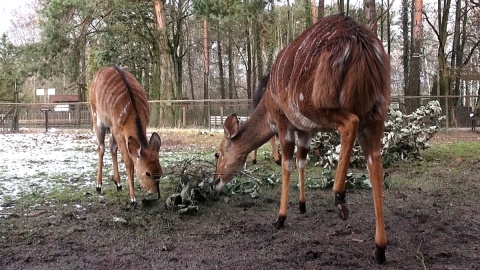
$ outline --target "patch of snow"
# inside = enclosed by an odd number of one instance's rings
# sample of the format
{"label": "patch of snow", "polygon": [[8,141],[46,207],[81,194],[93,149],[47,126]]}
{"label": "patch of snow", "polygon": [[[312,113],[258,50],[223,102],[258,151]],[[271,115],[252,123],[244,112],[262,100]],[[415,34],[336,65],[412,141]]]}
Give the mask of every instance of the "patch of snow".
{"label": "patch of snow", "polygon": [[[95,183],[98,160],[96,137],[92,131],[80,130],[59,130],[52,128],[47,132],[23,131],[25,133],[7,134],[0,134],[0,211],[11,206],[11,202],[25,195],[34,193],[39,195],[67,188],[86,189],[95,194]],[[169,151],[160,147],[160,163],[163,168],[191,159],[195,156],[193,150]],[[111,156],[109,149],[109,134],[105,141],[106,149],[104,157],[103,188],[114,188],[112,180],[113,168]],[[119,169],[122,183],[126,184],[127,178],[121,153],[119,151]]]}
{"label": "patch of snow", "polygon": [[[30,133],[0,134],[0,211],[5,202],[20,198],[23,194],[47,192],[68,186],[79,188],[87,186],[94,188],[98,157],[96,150],[97,146],[95,135],[91,132],[83,131],[72,131],[66,132],[53,129],[46,133]],[[112,169],[111,153],[107,152],[104,157],[104,184],[108,184],[107,175]],[[124,173],[123,161],[120,165],[120,174]]]}

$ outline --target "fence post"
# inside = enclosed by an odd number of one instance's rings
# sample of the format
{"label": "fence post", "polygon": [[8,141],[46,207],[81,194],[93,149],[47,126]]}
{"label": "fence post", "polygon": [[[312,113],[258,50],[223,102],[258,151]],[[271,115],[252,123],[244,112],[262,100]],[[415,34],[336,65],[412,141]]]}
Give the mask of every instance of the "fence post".
{"label": "fence post", "polygon": [[183,126],[186,126],[186,107],[184,106],[182,106],[182,118]]}
{"label": "fence post", "polygon": [[48,130],[48,112],[51,111],[49,108],[41,108],[43,109],[39,109],[43,112],[44,112],[45,116],[45,132],[49,131]]}
{"label": "fence post", "polygon": [[449,129],[449,123],[450,119],[449,108],[448,97],[445,97],[446,111],[446,130],[448,133]]}
{"label": "fence post", "polygon": [[15,103],[14,107],[15,107],[14,109],[12,121],[12,126],[13,132],[17,132],[19,131],[18,112],[18,102],[19,104],[18,94],[19,94],[17,85],[17,81],[15,78],[14,100],[14,104]]}
{"label": "fence post", "polygon": [[222,106],[220,108],[220,120],[222,127],[224,123],[224,108],[222,103]]}
{"label": "fence post", "polygon": [[211,123],[210,119],[211,115],[211,110],[210,105],[211,107],[210,101],[207,101],[207,110],[208,118],[207,116],[208,129],[211,130],[212,126],[211,128]]}

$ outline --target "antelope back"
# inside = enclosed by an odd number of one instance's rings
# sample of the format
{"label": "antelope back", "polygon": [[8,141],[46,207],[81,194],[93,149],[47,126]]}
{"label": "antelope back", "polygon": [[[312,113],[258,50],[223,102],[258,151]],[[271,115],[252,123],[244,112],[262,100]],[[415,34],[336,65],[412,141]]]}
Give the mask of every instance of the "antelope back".
{"label": "antelope back", "polygon": [[149,120],[150,112],[147,95],[139,83],[132,74],[117,67],[104,67],[95,74],[90,85],[89,92],[89,99],[92,109],[92,117],[96,117],[98,128],[109,128],[118,144],[124,159],[128,156],[133,162],[136,174],[140,181],[141,185],[149,191],[154,193],[158,192],[158,182],[162,173],[162,169],[159,163],[159,149],[161,145],[161,141],[158,133],[153,133],[149,141],[147,140],[146,129]]}
{"label": "antelope back", "polygon": [[[91,82],[89,96],[90,104],[95,107],[97,113],[111,128],[114,125],[124,125],[128,121],[134,121],[137,115],[143,131],[148,123],[150,113],[148,99],[145,92],[133,75],[128,72],[117,67],[104,67],[95,74]],[[128,120],[128,118],[134,118]]]}
{"label": "antelope back", "polygon": [[284,49],[278,55],[270,73],[270,78],[267,88],[277,104],[281,104],[282,109],[288,115],[289,111],[298,109],[299,113],[306,115],[308,111],[314,111],[324,109],[343,109],[356,115],[361,119],[367,116],[376,120],[384,120],[387,114],[387,109],[390,99],[390,65],[389,56],[385,53],[381,41],[375,36],[371,30],[355,22],[352,18],[342,15],[335,15],[321,19],[305,31]]}

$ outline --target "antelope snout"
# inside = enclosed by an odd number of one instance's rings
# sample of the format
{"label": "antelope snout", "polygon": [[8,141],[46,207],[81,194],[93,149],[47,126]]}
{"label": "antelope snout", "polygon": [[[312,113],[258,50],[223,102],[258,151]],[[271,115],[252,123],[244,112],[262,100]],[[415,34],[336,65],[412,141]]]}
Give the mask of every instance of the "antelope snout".
{"label": "antelope snout", "polygon": [[218,178],[214,178],[214,179],[210,184],[211,187],[214,191],[219,192],[222,190],[225,185],[225,184],[222,180],[220,176],[216,177]]}
{"label": "antelope snout", "polygon": [[150,194],[158,194],[158,198],[160,198],[160,192],[159,185],[159,181],[156,181],[155,183],[148,188],[147,193]]}

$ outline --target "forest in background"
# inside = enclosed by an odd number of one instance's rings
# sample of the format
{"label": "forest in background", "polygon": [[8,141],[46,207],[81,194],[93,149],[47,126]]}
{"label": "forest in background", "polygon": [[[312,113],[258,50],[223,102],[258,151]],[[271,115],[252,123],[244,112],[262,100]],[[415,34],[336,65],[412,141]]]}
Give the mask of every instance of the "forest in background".
{"label": "forest in background", "polygon": [[[36,88],[55,88],[58,94],[77,94],[80,101],[85,101],[88,84],[93,73],[104,65],[118,65],[132,72],[140,81],[153,100],[250,99],[256,83],[269,69],[277,53],[318,18],[342,12],[371,27],[383,41],[386,50],[391,56],[393,94],[409,96],[428,95],[478,95],[479,59],[480,0],[380,0],[365,0],[361,1],[337,0],[331,2],[320,0],[154,0],[144,1],[122,0],[32,0],[29,12],[18,12],[9,35],[3,34],[0,40],[0,102],[13,102],[18,95],[18,102],[33,102]],[[417,103],[418,99],[408,99],[404,102]],[[455,104],[469,107],[473,104]]]}

